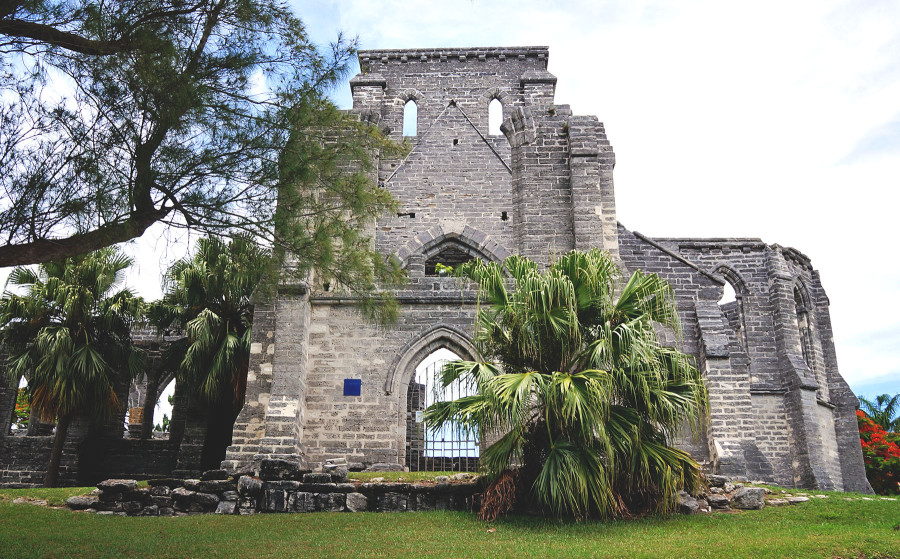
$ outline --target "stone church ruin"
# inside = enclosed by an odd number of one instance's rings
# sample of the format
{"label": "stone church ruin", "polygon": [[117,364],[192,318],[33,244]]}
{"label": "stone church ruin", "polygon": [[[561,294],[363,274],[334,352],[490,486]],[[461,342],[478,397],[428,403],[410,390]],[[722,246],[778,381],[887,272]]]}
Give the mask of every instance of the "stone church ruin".
{"label": "stone church ruin", "polygon": [[[246,400],[222,466],[233,472],[251,472],[265,459],[287,459],[313,469],[336,457],[359,467],[474,470],[482,440],[467,440],[451,427],[433,437],[423,432],[419,412],[434,394],[430,384],[440,358],[478,358],[471,339],[477,295],[441,272],[439,264],[452,265],[474,258],[495,262],[516,253],[544,263],[568,250],[598,248],[611,252],[625,270],[657,273],[672,285],[684,330],[682,350],[694,356],[709,385],[709,421],[700,436],[686,435],[679,444],[714,473],[788,486],[868,492],[855,415],[857,400],[839,373],[832,336],[828,299],[810,260],[799,251],[751,238],[648,238],[617,223],[613,179],[615,155],[602,123],[595,116],[579,116],[554,100],[556,78],[547,71],[547,47],[359,51],[360,73],[351,80],[354,113],[383,127],[395,141],[408,140],[411,150],[401,159],[379,159],[372,178],[401,201],[399,213],[378,219],[371,232],[379,251],[400,261],[410,280],[396,293],[401,309],[399,322],[386,328],[362,320],[352,299],[317,285],[283,285],[274,298],[256,304]],[[193,443],[169,448],[171,468],[187,469],[198,437],[182,430]],[[3,436],[0,469],[10,470],[10,440],[22,437]],[[733,290],[733,300],[722,300],[725,290]]]}

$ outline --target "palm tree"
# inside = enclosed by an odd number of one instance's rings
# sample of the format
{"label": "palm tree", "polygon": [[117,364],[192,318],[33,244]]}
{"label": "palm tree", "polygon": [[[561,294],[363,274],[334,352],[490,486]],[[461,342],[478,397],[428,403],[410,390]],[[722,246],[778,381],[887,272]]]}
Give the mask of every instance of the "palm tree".
{"label": "palm tree", "polygon": [[164,299],[150,308],[151,321],[162,330],[176,323],[185,329],[187,338],[173,348],[180,363],[177,374],[177,382],[190,387],[207,406],[208,426],[201,462],[202,469],[216,468],[224,457],[225,448],[230,444],[233,424],[243,404],[246,387],[253,311],[252,296],[264,275],[270,268],[269,253],[246,237],[238,236],[227,243],[217,238],[200,238],[195,255],[176,262],[168,271],[166,277],[167,288]]}
{"label": "palm tree", "polygon": [[889,432],[895,432],[900,431],[900,416],[897,415],[900,410],[900,393],[893,396],[887,394],[877,395],[874,402],[862,396],[858,397],[860,403],[860,407],[873,421]]}
{"label": "palm tree", "polygon": [[10,350],[8,362],[10,376],[15,379],[26,377],[33,407],[44,421],[58,420],[45,482],[48,487],[56,486],[61,456],[69,425],[76,416],[83,415],[96,420],[109,419],[120,406],[113,388],[117,380],[130,379],[141,368],[142,353],[132,346],[130,334],[133,322],[142,314],[143,301],[127,289],[120,289],[124,270],[133,263],[113,246],[95,252],[61,261],[42,264],[37,271],[22,267],[14,268],[7,283],[22,288],[23,294],[6,291],[0,301],[0,325],[3,341]]}
{"label": "palm tree", "polygon": [[688,454],[669,445],[675,433],[687,420],[697,421],[706,408],[706,395],[701,377],[686,354],[660,344],[655,327],[679,328],[670,286],[656,275],[637,272],[617,291],[618,269],[608,254],[596,250],[564,254],[545,272],[528,259],[512,255],[502,264],[470,261],[456,271],[479,286],[481,302],[476,321],[476,342],[483,362],[458,361],[447,364],[441,374],[444,386],[458,380],[475,383],[478,394],[432,405],[425,413],[426,426],[435,430],[450,420],[473,432],[492,433],[500,437],[482,452],[482,468],[490,485],[483,495],[482,518],[490,519],[510,508],[514,499],[524,500],[558,516],[621,516],[644,511],[670,512],[679,489],[694,491],[701,483],[699,466]]}

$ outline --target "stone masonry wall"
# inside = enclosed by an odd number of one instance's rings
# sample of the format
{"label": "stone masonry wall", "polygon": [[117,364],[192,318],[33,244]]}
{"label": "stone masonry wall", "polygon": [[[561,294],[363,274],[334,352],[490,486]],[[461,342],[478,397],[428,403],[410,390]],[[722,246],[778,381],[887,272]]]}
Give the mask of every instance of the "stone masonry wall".
{"label": "stone masonry wall", "polygon": [[784,399],[782,394],[752,393],[751,397],[755,422],[755,439],[760,450],[769,460],[775,470],[774,481],[779,485],[788,487],[793,485],[790,444],[790,430],[786,414],[784,410]]}
{"label": "stone masonry wall", "polygon": [[[475,312],[474,300],[461,294],[460,285],[455,278],[422,278],[413,278],[409,287],[399,295],[403,303],[399,322],[386,329],[365,322],[353,306],[323,299],[313,302],[311,321],[313,325],[309,345],[309,385],[306,401],[305,445],[310,467],[315,468],[328,458],[340,456],[352,462],[368,465],[375,463],[403,464],[405,457],[407,388],[415,368],[431,351],[448,346],[459,354],[463,348],[453,346],[454,339],[471,334]],[[436,340],[431,350],[410,345],[423,338],[440,325],[443,338]],[[344,379],[361,379],[361,396],[343,396]],[[407,361],[400,359],[407,354],[412,357]]]}

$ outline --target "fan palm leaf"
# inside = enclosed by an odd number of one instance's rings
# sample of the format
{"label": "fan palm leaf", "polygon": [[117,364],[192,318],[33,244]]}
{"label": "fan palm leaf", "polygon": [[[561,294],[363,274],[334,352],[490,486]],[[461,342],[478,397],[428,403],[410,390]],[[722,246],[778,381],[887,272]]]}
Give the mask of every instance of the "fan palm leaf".
{"label": "fan palm leaf", "polygon": [[877,395],[873,401],[861,396],[859,397],[860,407],[874,422],[882,427],[887,431],[892,432],[900,431],[900,402],[900,394],[896,394],[892,396],[885,394]]}
{"label": "fan palm leaf", "polygon": [[617,265],[607,254],[595,251],[565,253],[545,271],[528,259],[514,255],[500,264],[471,261],[461,265],[455,273],[479,285],[479,308],[475,325],[475,341],[486,363],[456,361],[445,365],[441,381],[446,386],[455,381],[472,382],[478,394],[430,406],[425,413],[426,425],[435,431],[449,420],[463,425],[472,432],[497,432],[497,440],[481,452],[482,467],[489,481],[499,480],[508,470],[519,470],[515,478],[535,505],[557,516],[617,516],[645,510],[669,511],[678,490],[697,488],[700,467],[685,453],[670,446],[675,433],[686,421],[697,423],[707,408],[704,384],[690,357],[660,343],[656,328],[668,328],[680,335],[680,326],[671,288],[658,276],[635,271],[620,288]]}
{"label": "fan palm leaf", "polygon": [[7,283],[19,289],[5,292],[0,302],[0,333],[10,353],[7,363],[10,376],[17,380],[23,376],[27,379],[33,408],[45,422],[57,421],[56,435],[45,482],[49,486],[55,485],[62,446],[68,425],[74,416],[81,415],[98,420],[109,419],[120,406],[113,388],[117,381],[130,379],[141,367],[142,353],[132,346],[130,334],[132,324],[143,314],[144,302],[129,290],[121,288],[125,270],[133,261],[112,246],[96,252],[58,262],[48,262],[35,269],[17,267],[10,275]]}
{"label": "fan palm leaf", "polygon": [[247,237],[236,236],[229,241],[216,238],[200,239],[194,254],[173,264],[166,274],[166,293],[162,301],[153,305],[149,311],[151,322],[161,331],[177,325],[187,333],[187,343],[173,346],[178,355],[167,355],[168,360],[179,363],[176,377],[180,386],[186,387],[207,406],[210,414],[209,428],[217,432],[216,438],[208,435],[202,467],[216,468],[230,439],[231,427],[244,401],[249,361],[254,292],[271,265],[270,254]]}

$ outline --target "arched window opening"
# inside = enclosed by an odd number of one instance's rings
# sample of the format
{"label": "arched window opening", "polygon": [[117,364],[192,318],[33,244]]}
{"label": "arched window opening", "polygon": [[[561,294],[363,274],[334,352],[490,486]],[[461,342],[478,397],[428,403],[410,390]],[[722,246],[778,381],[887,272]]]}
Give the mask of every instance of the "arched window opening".
{"label": "arched window opening", "polygon": [[803,358],[809,369],[813,374],[818,384],[817,397],[826,402],[829,398],[829,391],[824,372],[816,364],[814,344],[814,325],[812,321],[812,306],[808,292],[802,284],[798,283],[794,287],[794,299],[801,349]]}
{"label": "arched window opening", "polygon": [[415,374],[409,384],[407,398],[407,410],[406,465],[410,471],[477,471],[480,453],[479,434],[468,432],[456,423],[447,423],[434,433],[426,429],[423,419],[424,409],[436,402],[447,401],[475,394],[475,387],[467,383],[457,382],[446,388],[442,388],[440,381],[441,372],[445,363],[461,358],[457,355],[444,347],[431,353],[416,367]]}
{"label": "arched window opening", "polygon": [[46,422],[42,421],[37,409],[31,405],[27,378],[23,376],[19,380],[17,389],[11,394],[13,409],[9,418],[10,423],[7,427],[12,431],[25,432],[25,436],[47,436],[54,433],[55,421]]}
{"label": "arched window opening", "polygon": [[811,371],[814,370],[814,361],[812,357],[812,342],[810,325],[809,320],[809,310],[805,299],[799,287],[794,287],[794,299],[802,351],[804,359]]}
{"label": "arched window opening", "polygon": [[31,416],[31,410],[30,399],[28,393],[28,385],[27,380],[23,375],[17,385],[13,385],[10,396],[13,409],[10,419],[10,425],[3,425],[4,429],[22,432],[27,430]]}
{"label": "arched window opening", "polygon": [[724,287],[724,292],[722,297],[718,303],[720,306],[735,302],[736,302],[736,292],[732,284],[726,280]]}
{"label": "arched window opening", "polygon": [[425,265],[425,276],[438,276],[447,275],[446,267],[454,268],[459,265],[476,258],[460,246],[452,245],[446,247],[426,260]]}
{"label": "arched window opening", "polygon": [[154,437],[166,436],[169,432],[171,421],[173,415],[174,399],[176,380],[173,378],[161,393],[153,412]]}
{"label": "arched window opening", "polygon": [[735,333],[742,349],[746,351],[747,348],[743,297],[746,292],[745,285],[737,273],[727,267],[724,266],[716,270],[717,275],[725,281],[722,298],[718,302],[718,303],[730,326]]}
{"label": "arched window opening", "polygon": [[489,103],[488,110],[488,119],[489,123],[488,130],[488,135],[502,135],[501,128],[500,129],[503,119],[503,108],[500,100],[495,98]]}
{"label": "arched window opening", "polygon": [[404,104],[403,121],[403,137],[417,136],[417,123],[418,117],[417,112],[417,103],[411,99]]}

